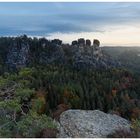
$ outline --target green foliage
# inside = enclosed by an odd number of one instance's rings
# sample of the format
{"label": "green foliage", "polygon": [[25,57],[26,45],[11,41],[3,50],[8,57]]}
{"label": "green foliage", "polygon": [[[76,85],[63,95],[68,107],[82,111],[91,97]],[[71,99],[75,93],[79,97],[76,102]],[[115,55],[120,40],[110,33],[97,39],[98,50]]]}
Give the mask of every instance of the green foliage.
{"label": "green foliage", "polygon": [[15,126],[14,122],[9,121],[9,122],[6,123],[6,125],[0,127],[0,138],[12,138],[14,136],[13,131]]}
{"label": "green foliage", "polygon": [[133,119],[132,122],[131,127],[134,132],[136,136],[136,137],[140,137],[140,119]]}
{"label": "green foliage", "polygon": [[18,122],[17,127],[18,131],[20,134],[21,135],[24,137],[28,138],[30,137],[34,137],[32,138],[36,137],[37,133],[38,133],[44,128],[56,128],[56,126],[52,119],[48,117],[45,115],[38,115],[36,112],[30,111],[27,115],[22,117],[22,120]]}
{"label": "green foliage", "polygon": [[19,77],[27,79],[27,78],[31,78],[33,72],[31,68],[26,68],[22,69],[19,73]]}
{"label": "green foliage", "polygon": [[21,106],[20,105],[20,101],[17,99],[12,99],[14,100],[1,101],[0,104],[0,109],[3,108],[5,110],[12,111],[16,111],[16,112],[20,111]]}
{"label": "green foliage", "polygon": [[32,101],[33,103],[32,110],[36,111],[36,112],[40,110],[41,109],[44,102],[43,102],[41,98],[36,98],[38,99],[33,99]]}
{"label": "green foliage", "polygon": [[41,115],[39,115],[35,112],[34,111],[30,111],[27,115],[21,117],[21,119],[17,122],[15,123],[11,121],[7,122],[6,124],[1,126],[0,129],[0,137],[2,138],[7,137],[5,138],[12,137],[10,138],[18,136],[19,137],[30,138],[34,138],[40,133],[42,129],[47,128],[56,128],[56,124],[55,123],[51,118],[46,116],[45,114]]}
{"label": "green foliage", "polygon": [[26,88],[17,88],[15,92],[15,96],[18,97],[22,98],[20,99],[26,99],[27,100],[36,92],[32,89]]}
{"label": "green foliage", "polygon": [[[44,128],[55,128],[56,126],[52,119],[48,117],[44,114],[42,115],[38,115],[38,113],[34,111],[31,110],[31,105],[30,107],[31,102],[31,98],[35,95],[35,91],[31,86],[31,81],[33,81],[32,74],[32,70],[28,68],[29,69],[21,70],[21,71],[18,75],[12,74],[6,74],[2,77],[0,77],[0,100],[1,98],[0,105],[0,113],[1,111],[0,118],[0,137],[4,138],[5,137],[36,137],[37,134]],[[28,110],[26,113],[24,105],[28,106]],[[35,105],[38,106],[38,102],[35,102]],[[7,96],[11,96],[8,99]]]}
{"label": "green foliage", "polygon": [[[87,69],[86,70],[82,69],[78,70],[71,67],[72,66],[52,64],[48,65],[39,65],[38,62],[39,52],[44,51],[48,54],[53,50],[53,48],[45,49],[48,47],[41,48],[39,47],[41,42],[35,38],[29,42],[32,47],[30,48],[32,53],[31,55],[36,58],[32,60],[32,64],[27,69],[27,67],[20,70],[15,73],[8,73],[0,71],[1,76],[0,77],[0,137],[14,137],[18,136],[25,137],[34,137],[44,128],[52,128],[56,127],[54,122],[48,117],[44,114],[39,116],[39,114],[51,112],[56,109],[59,104],[66,104],[71,106],[71,108],[90,110],[98,109],[107,112],[114,112],[130,120],[132,116],[137,116],[140,106],[139,102],[140,98],[140,77],[136,74],[135,76],[127,70],[123,69],[110,69],[106,70]],[[47,94],[41,97],[37,97],[37,91],[42,88]],[[0,50],[0,62],[2,62],[0,66],[3,67],[4,56],[2,53],[1,48]],[[72,53],[73,52],[69,53],[69,50],[64,50],[70,58],[69,60],[72,65],[73,61],[71,57]],[[138,128],[137,124],[139,124],[138,122],[134,123],[134,128]],[[3,43],[0,42],[0,48],[5,41],[2,38]],[[5,49],[5,54],[7,51]]]}
{"label": "green foliage", "polygon": [[0,87],[1,89],[5,87],[9,82],[8,79],[4,79],[1,75],[0,80]]}

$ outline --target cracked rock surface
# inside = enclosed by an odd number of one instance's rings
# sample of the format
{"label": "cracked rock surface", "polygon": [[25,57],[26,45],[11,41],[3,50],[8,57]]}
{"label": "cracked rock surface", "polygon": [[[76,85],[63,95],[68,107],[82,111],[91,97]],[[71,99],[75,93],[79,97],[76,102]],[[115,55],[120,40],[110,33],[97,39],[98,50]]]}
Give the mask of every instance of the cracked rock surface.
{"label": "cracked rock surface", "polygon": [[116,130],[123,129],[127,131],[130,131],[130,125],[129,121],[119,116],[115,115],[107,114],[101,111],[97,110],[90,111],[80,110],[69,110],[64,112],[60,115],[59,130],[59,136],[57,137],[64,138],[104,138],[116,131]]}

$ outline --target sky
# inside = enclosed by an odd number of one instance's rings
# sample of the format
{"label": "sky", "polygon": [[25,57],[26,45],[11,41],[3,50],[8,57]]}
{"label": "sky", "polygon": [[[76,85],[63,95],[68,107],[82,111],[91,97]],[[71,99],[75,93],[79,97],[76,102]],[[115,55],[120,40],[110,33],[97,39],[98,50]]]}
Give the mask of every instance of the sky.
{"label": "sky", "polygon": [[0,36],[17,36],[25,34],[29,36],[45,37],[49,39],[59,38],[65,43],[72,43],[70,42],[79,38],[91,39],[91,40],[95,39],[99,39],[102,46],[140,46],[140,2],[98,2],[76,2],[78,3],[72,2],[35,2],[10,2],[4,3],[0,2]]}

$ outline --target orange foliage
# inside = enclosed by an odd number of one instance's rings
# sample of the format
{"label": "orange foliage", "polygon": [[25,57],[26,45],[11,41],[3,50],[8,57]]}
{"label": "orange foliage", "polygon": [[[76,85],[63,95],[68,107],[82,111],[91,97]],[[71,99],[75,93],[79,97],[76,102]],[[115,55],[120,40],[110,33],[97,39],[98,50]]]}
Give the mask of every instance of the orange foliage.
{"label": "orange foliage", "polygon": [[66,89],[65,88],[63,95],[63,97],[67,98],[71,98],[71,92]]}
{"label": "orange foliage", "polygon": [[71,108],[69,107],[71,106],[64,104],[59,104],[57,107],[56,111],[55,111],[52,113],[52,117],[57,120],[59,120],[59,117],[61,113]]}
{"label": "orange foliage", "polygon": [[68,99],[72,99],[77,98],[77,95],[74,95],[71,90],[70,92],[68,89],[65,89],[63,95],[64,98]]}
{"label": "orange foliage", "polygon": [[46,97],[47,95],[45,91],[41,89],[37,91],[36,92],[35,96],[32,100],[32,109],[35,108],[35,101],[36,99],[40,101],[41,104],[39,110],[38,108],[37,113],[41,114],[45,113],[46,107]]}
{"label": "orange foliage", "polygon": [[114,87],[112,90],[112,96],[115,97],[117,92],[117,91]]}
{"label": "orange foliage", "polygon": [[136,107],[132,109],[131,114],[131,119],[136,119],[140,117],[140,108]]}

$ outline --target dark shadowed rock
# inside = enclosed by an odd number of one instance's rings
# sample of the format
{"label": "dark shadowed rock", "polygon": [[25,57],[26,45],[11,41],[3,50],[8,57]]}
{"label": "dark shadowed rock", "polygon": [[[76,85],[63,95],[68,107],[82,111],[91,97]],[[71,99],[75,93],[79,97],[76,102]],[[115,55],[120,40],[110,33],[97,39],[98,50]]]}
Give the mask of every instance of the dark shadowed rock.
{"label": "dark shadowed rock", "polygon": [[78,43],[79,45],[83,45],[84,47],[85,43],[85,39],[84,38],[80,38],[79,40],[78,38]]}
{"label": "dark shadowed rock", "polygon": [[10,46],[9,49],[10,47],[8,54],[7,53],[7,58],[6,63],[9,70],[13,70],[27,66],[27,65],[29,62],[29,45],[27,41],[26,40],[26,36],[22,36],[24,37],[21,37],[17,39],[12,41]]}
{"label": "dark shadowed rock", "polygon": [[95,45],[99,47],[100,45],[100,41],[96,39],[94,39],[93,44],[94,47]]}
{"label": "dark shadowed rock", "polygon": [[72,41],[72,45],[78,45],[78,41],[74,40],[76,41]]}
{"label": "dark shadowed rock", "polygon": [[88,38],[86,41],[86,45],[89,46],[91,46],[91,42]]}
{"label": "dark shadowed rock", "polygon": [[45,46],[49,45],[49,41],[47,39],[43,38],[39,39],[39,40],[41,47],[47,47]]}
{"label": "dark shadowed rock", "polygon": [[64,138],[103,138],[107,137],[107,136],[112,134],[118,130],[122,129],[128,131],[129,133],[130,129],[130,122],[125,119],[119,116],[115,115],[107,114],[101,111],[97,110],[92,111],[78,110],[70,110],[63,112],[60,116],[60,118],[59,137]]}
{"label": "dark shadowed rock", "polygon": [[58,39],[55,39],[51,41],[53,44],[58,45],[62,45],[62,41]]}
{"label": "dark shadowed rock", "polygon": [[72,42],[72,45],[64,45],[61,40],[57,39],[50,41],[44,38],[39,38],[41,39],[35,38],[33,39],[29,38],[25,35],[23,36],[10,38],[10,42],[8,46],[6,47],[5,56],[2,56],[3,61],[5,62],[8,69],[9,70],[17,70],[21,68],[25,67],[33,63],[44,64],[66,64],[75,68],[82,69],[87,68],[103,68],[107,69],[108,68],[122,66],[116,61],[115,61],[103,53],[102,49],[103,48],[99,47],[100,43],[99,40],[95,39],[93,43],[93,46],[91,46],[91,42],[88,38],[85,42],[85,38],[81,38]]}

